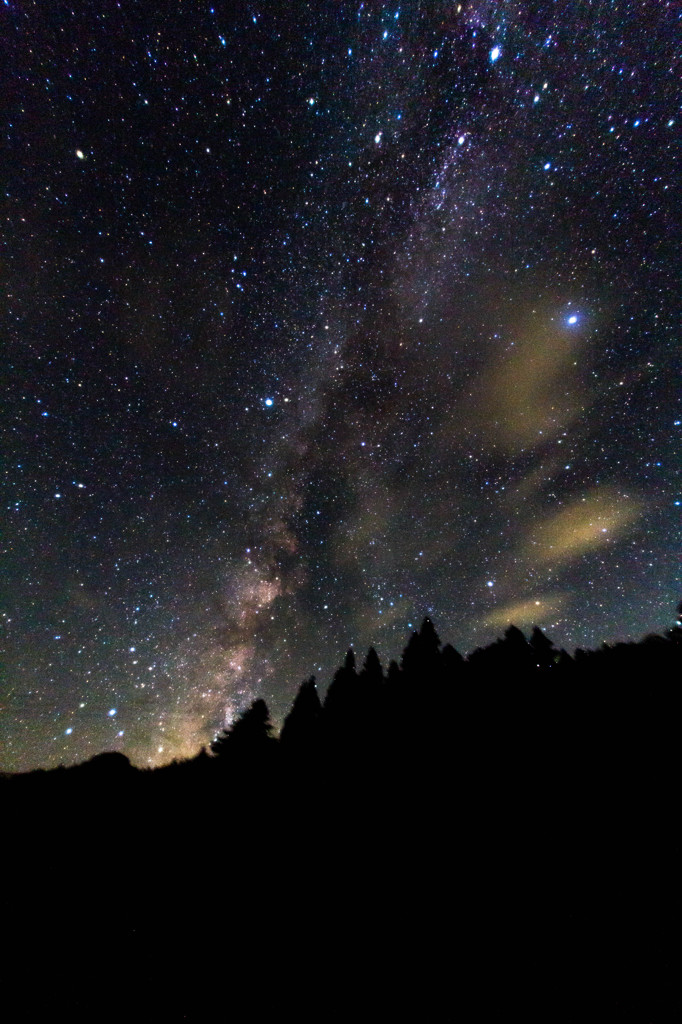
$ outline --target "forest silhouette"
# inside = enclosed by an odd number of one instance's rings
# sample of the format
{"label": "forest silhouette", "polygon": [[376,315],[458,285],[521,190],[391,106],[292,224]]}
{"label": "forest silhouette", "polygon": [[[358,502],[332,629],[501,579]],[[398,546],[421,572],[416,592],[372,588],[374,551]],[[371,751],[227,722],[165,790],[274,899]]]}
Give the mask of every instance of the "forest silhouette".
{"label": "forest silhouette", "polygon": [[265,701],[256,700],[197,757],[156,769],[135,769],[121,753],[102,753],[83,765],[1,777],[5,826],[5,1001],[20,1008],[6,1019],[37,1020],[58,1010],[73,1020],[259,1020],[288,1014],[298,1020],[419,1019],[585,1021],[672,1021],[679,1010],[673,935],[679,909],[679,689],[682,660],[682,622],[664,635],[567,654],[535,626],[529,637],[511,625],[499,640],[464,657],[440,638],[427,618],[396,660],[384,667],[372,647],[360,664],[351,649],[322,697],[313,676],[302,683],[276,738]]}

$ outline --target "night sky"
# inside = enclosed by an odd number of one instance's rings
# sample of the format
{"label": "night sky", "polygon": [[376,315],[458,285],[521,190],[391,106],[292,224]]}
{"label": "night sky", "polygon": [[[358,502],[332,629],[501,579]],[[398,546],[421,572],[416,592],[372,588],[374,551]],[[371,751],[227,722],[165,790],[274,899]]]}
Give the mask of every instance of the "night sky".
{"label": "night sky", "polygon": [[679,262],[674,224],[679,200],[679,6],[671,2],[366,2],[136,3],[5,0],[0,7],[3,150],[4,496],[2,769],[68,764],[116,748],[141,766],[192,755],[254,698],[263,697],[280,723],[302,679],[315,672],[323,690],[349,644],[395,657],[425,614],[462,653],[496,638],[511,620],[526,630],[536,623],[568,650],[669,628],[679,596]]}

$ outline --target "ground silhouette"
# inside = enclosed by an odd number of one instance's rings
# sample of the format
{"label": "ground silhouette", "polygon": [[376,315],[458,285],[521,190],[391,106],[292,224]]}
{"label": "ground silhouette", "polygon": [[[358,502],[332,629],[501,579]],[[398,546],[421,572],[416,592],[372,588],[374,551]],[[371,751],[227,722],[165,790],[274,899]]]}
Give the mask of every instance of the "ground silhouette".
{"label": "ground silhouette", "polygon": [[263,1020],[287,1014],[301,1020],[460,1018],[655,1022],[673,1019],[677,995],[673,955],[679,860],[679,700],[682,630],[679,624],[665,635],[568,654],[535,627],[529,638],[512,626],[495,642],[464,657],[441,639],[427,618],[386,671],[371,648],[359,667],[351,649],[322,698],[313,676],[303,683],[276,739],[265,701],[256,701],[195,758],[155,770],[138,770],[121,754],[104,752],[83,765],[1,778],[5,834],[5,1004],[10,1020],[36,1020],[67,1008],[71,1020]]}

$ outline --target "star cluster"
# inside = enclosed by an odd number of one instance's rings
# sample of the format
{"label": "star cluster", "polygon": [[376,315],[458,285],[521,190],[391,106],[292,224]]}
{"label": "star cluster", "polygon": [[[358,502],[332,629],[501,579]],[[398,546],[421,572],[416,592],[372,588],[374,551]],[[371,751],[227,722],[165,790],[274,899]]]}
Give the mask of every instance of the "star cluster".
{"label": "star cluster", "polygon": [[676,62],[680,14],[672,3],[463,2],[191,3],[167,10],[115,2],[35,5],[9,0],[3,5],[5,386],[3,505],[7,522],[3,604],[6,680],[2,709],[3,768],[12,770],[79,761],[103,749],[121,749],[140,765],[192,754],[252,699],[261,695],[281,720],[301,679],[314,672],[325,683],[349,643],[393,657],[424,613],[462,652],[490,641],[506,623],[543,626],[560,646],[586,646],[668,627],[678,595],[680,413],[674,381],[679,310],[679,261],[675,246],[680,98]]}

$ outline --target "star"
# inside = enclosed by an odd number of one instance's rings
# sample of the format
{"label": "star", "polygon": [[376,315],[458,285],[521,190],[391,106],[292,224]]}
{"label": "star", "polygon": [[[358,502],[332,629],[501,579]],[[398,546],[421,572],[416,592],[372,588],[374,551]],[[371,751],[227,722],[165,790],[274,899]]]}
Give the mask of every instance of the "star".
{"label": "star", "polygon": [[9,52],[13,115],[5,126],[10,150],[23,158],[6,162],[8,358],[14,376],[4,405],[13,445],[3,467],[10,521],[4,576],[13,623],[7,674],[13,699],[0,721],[0,771],[77,762],[113,745],[145,767],[192,755],[252,700],[263,695],[279,727],[297,683],[316,670],[322,691],[335,673],[339,651],[377,646],[385,663],[399,657],[410,627],[432,613],[439,635],[465,653],[496,639],[490,610],[552,608],[555,645],[571,650],[667,629],[674,600],[669,548],[679,513],[670,377],[679,315],[673,226],[680,199],[674,188],[675,46],[666,5],[625,3],[631,25],[619,60],[607,41],[622,39],[622,12],[608,4],[543,4],[527,19],[520,4],[420,5],[418,19],[396,5],[339,5],[338,18],[302,17],[297,5],[263,5],[264,15],[236,5],[208,6],[204,20],[167,18],[153,33],[135,4],[125,21],[93,19],[76,4],[66,32],[53,4],[22,23],[22,44]]}

